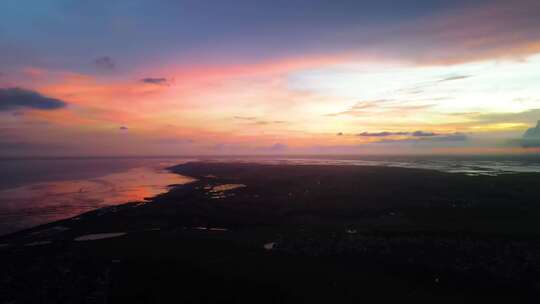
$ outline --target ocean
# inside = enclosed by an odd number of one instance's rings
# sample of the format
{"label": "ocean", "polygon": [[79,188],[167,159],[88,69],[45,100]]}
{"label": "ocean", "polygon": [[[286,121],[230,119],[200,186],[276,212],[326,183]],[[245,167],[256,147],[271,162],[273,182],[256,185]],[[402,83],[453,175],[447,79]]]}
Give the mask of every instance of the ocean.
{"label": "ocean", "polygon": [[192,179],[167,172],[166,168],[173,165],[194,160],[291,164],[351,165],[370,166],[387,166],[428,169],[472,176],[511,174],[533,172],[540,172],[540,155],[493,156],[338,156],[248,156],[210,157],[112,158],[0,159],[0,235],[61,219],[75,216],[81,213],[103,207],[134,201],[143,201],[167,190],[169,185],[189,183]]}

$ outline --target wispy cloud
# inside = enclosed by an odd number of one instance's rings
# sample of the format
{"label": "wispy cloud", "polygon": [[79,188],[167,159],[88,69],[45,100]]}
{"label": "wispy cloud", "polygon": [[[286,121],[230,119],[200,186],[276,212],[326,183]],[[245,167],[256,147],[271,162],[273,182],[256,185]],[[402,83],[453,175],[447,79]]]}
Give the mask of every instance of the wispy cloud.
{"label": "wispy cloud", "polygon": [[164,86],[170,86],[171,84],[171,82],[166,78],[154,78],[150,77],[148,78],[144,78],[140,80],[142,82],[148,84]]}
{"label": "wispy cloud", "polygon": [[402,136],[423,137],[432,137],[448,135],[449,134],[439,134],[432,132],[428,131],[424,131],[418,130],[419,131],[407,132],[402,131],[396,132],[383,131],[381,132],[363,132],[358,134],[358,136],[365,137],[383,137]]}
{"label": "wispy cloud", "polygon": [[444,144],[446,143],[451,144],[457,142],[463,142],[468,140],[468,136],[462,133],[456,132],[456,133],[436,135],[428,137],[415,137],[399,139],[384,139],[373,143],[380,144],[395,144],[399,143],[418,144]]}
{"label": "wispy cloud", "polygon": [[362,116],[371,113],[385,113],[400,112],[404,113],[407,112],[424,110],[430,108],[434,106],[433,104],[416,104],[409,102],[400,101],[391,99],[381,99],[377,100],[373,100],[361,101],[357,103],[349,109],[341,112],[331,113],[325,115],[328,116],[340,116],[344,115],[355,116]]}
{"label": "wispy cloud", "polygon": [[239,120],[249,121],[253,121],[257,120],[257,117],[253,116],[235,116],[232,118]]}
{"label": "wispy cloud", "polygon": [[465,118],[467,122],[462,125],[475,125],[479,126],[500,125],[506,125],[524,129],[524,126],[534,124],[540,119],[540,108],[538,109],[530,109],[525,111],[517,112],[488,113],[474,112],[459,112],[447,114],[450,116]]}
{"label": "wispy cloud", "polygon": [[281,120],[266,120],[253,116],[233,116],[234,119],[242,122],[242,124],[249,125],[265,125],[280,124],[284,124],[288,122]]}
{"label": "wispy cloud", "polygon": [[363,132],[359,134],[358,135],[358,136],[365,137],[382,137],[397,136],[410,135],[410,132],[392,132],[384,131],[382,132]]}
{"label": "wispy cloud", "polygon": [[460,80],[466,79],[472,77],[471,75],[458,75],[454,76],[450,76],[442,79],[437,82],[444,82]]}

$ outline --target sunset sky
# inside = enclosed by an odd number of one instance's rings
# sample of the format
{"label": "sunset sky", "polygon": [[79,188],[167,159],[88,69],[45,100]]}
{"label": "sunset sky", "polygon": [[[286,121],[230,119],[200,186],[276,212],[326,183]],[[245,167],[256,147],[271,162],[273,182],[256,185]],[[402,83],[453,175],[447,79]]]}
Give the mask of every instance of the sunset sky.
{"label": "sunset sky", "polygon": [[116,1],[32,0],[1,0],[0,5],[0,156],[249,154],[362,154],[539,153],[540,129],[529,131],[529,139],[522,135],[540,119],[540,0],[460,0],[372,1],[350,0],[275,0],[271,1],[239,0],[120,0]]}

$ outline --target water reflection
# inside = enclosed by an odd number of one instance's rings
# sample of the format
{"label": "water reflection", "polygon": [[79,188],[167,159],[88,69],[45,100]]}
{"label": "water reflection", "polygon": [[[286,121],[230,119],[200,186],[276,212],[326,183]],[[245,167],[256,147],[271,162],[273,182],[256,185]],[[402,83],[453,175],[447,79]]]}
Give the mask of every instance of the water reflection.
{"label": "water reflection", "polygon": [[168,185],[190,183],[192,178],[177,175],[156,167],[138,167],[119,173],[115,173],[96,178],[85,180],[75,180],[37,183],[10,189],[0,190],[0,234],[8,233],[40,224],[74,216],[78,214],[102,207],[134,201],[143,201],[165,191]]}
{"label": "water reflection", "polygon": [[414,157],[391,157],[369,158],[361,159],[359,156],[357,160],[354,156],[302,157],[298,156],[278,157],[269,157],[255,156],[249,157],[243,156],[242,158],[232,157],[223,157],[203,158],[202,160],[209,162],[227,162],[250,163],[292,165],[345,165],[368,166],[378,166],[410,168],[436,170],[443,172],[463,174],[474,176],[496,176],[505,174],[526,173],[540,173],[540,158],[523,156],[518,160],[501,157],[500,159],[470,159],[455,157],[444,158],[438,157],[426,157],[422,158]]}

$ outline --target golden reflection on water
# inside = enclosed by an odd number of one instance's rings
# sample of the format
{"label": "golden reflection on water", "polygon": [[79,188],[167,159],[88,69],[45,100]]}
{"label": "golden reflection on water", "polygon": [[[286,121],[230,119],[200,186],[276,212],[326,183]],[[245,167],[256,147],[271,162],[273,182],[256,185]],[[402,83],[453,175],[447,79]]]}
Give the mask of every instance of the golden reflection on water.
{"label": "golden reflection on water", "polygon": [[74,216],[97,208],[129,202],[140,201],[150,198],[166,191],[168,185],[183,184],[193,181],[191,178],[150,167],[139,167],[124,172],[111,174],[96,179],[62,181],[37,183],[29,185],[0,191],[0,234],[18,230],[36,225]]}

